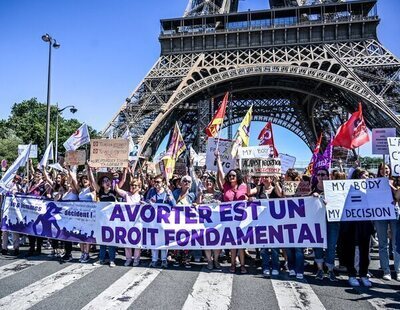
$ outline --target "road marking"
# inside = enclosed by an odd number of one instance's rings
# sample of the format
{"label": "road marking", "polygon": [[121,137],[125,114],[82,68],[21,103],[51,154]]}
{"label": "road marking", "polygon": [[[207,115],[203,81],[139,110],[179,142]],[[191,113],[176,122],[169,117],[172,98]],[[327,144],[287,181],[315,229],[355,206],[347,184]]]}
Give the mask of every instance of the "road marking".
{"label": "road marking", "polygon": [[233,274],[214,272],[207,272],[205,268],[199,273],[199,274],[191,292],[186,300],[182,309],[186,310],[199,309],[230,309],[232,290],[233,278]]}
{"label": "road marking", "polygon": [[84,307],[85,310],[92,309],[127,309],[138,297],[158,275],[161,271],[158,269],[152,269],[148,268],[144,270],[141,268],[131,268],[131,270],[125,274]]}
{"label": "road marking", "polygon": [[0,280],[25,270],[33,266],[35,266],[44,263],[45,261],[34,260],[30,261],[26,260],[18,260],[8,264],[0,267]]}
{"label": "road marking", "polygon": [[271,279],[272,284],[278,303],[280,309],[325,309],[325,308],[309,284],[304,280],[304,282],[296,281],[291,281],[275,279]]}
{"label": "road marking", "polygon": [[29,308],[55,293],[61,290],[76,281],[90,273],[100,266],[94,266],[87,264],[73,264],[34,283],[1,299],[0,300],[0,309],[17,309],[21,310]]}
{"label": "road marking", "polygon": [[[369,289],[363,287],[360,280],[361,287],[355,288],[360,295],[364,297],[371,304],[373,308],[377,309],[398,309],[400,305],[397,299],[388,297],[391,294],[397,294],[397,291],[393,290],[389,285],[391,281],[386,282],[380,279],[374,278],[369,279],[372,283],[372,288],[370,288],[375,296],[378,293],[384,293],[385,298],[373,296],[369,293],[368,295]],[[393,307],[390,306],[392,303]]]}

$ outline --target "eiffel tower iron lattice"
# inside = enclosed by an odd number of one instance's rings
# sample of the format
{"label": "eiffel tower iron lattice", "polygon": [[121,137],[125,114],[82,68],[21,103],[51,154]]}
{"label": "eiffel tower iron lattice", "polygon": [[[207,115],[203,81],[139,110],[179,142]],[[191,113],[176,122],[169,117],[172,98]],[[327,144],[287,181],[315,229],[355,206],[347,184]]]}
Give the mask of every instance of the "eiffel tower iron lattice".
{"label": "eiffel tower iron lattice", "polygon": [[250,105],[254,106],[253,121],[270,121],[288,129],[297,135],[313,150],[319,132],[333,133],[350,112],[354,112],[361,100],[368,128],[395,127],[400,134],[400,121],[396,114],[400,111],[400,60],[379,42],[376,32],[380,19],[377,13],[377,0],[339,1],[316,1],[270,0],[271,10],[237,12],[238,0],[190,0],[183,17],[161,20],[161,32],[159,39],[161,46],[161,55],[152,68],[103,131],[105,136],[121,136],[128,126],[135,141],[140,143],[141,155],[152,157],[175,121],[179,121],[185,141],[200,151],[205,149],[205,129],[224,93],[230,91],[232,96],[224,126],[230,126],[241,121]]}

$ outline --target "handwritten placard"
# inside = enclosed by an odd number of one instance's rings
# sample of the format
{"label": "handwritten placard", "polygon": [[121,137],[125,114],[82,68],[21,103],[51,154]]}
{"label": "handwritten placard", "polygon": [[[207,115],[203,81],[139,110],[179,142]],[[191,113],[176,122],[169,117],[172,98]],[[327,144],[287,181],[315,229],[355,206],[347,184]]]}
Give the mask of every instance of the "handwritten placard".
{"label": "handwritten placard", "polygon": [[67,151],[65,157],[65,164],[70,166],[83,165],[85,164],[86,160],[86,150],[77,150],[75,151]]}
{"label": "handwritten placard", "polygon": [[128,167],[129,141],[126,139],[96,139],[91,141],[91,147],[90,162],[93,167]]}

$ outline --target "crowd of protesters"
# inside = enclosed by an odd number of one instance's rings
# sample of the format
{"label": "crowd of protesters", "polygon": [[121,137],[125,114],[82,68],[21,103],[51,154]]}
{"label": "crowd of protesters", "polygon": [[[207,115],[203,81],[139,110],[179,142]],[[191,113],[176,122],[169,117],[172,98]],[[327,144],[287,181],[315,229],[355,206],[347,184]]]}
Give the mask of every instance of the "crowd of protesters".
{"label": "crowd of protesters", "polygon": [[[133,204],[144,202],[168,204],[172,206],[179,205],[192,205],[233,201],[280,198],[285,196],[282,187],[284,181],[302,181],[310,182],[310,195],[324,202],[324,192],[323,181],[331,179],[364,179],[372,177],[383,177],[388,178],[393,191],[393,201],[397,203],[398,182],[391,176],[390,167],[384,164],[380,165],[376,176],[361,168],[352,169],[347,175],[339,170],[328,171],[324,168],[314,172],[315,178],[299,174],[295,169],[288,169],[284,175],[259,177],[244,176],[240,169],[232,169],[224,173],[218,152],[216,153],[217,173],[210,173],[189,164],[187,175],[175,176],[167,183],[165,178],[161,175],[152,176],[137,169],[126,168],[119,173],[115,171],[102,175],[88,164],[82,171],[73,171],[67,167],[63,172],[45,169],[35,169],[30,165],[32,178],[28,180],[16,175],[10,188],[11,193],[22,193],[59,201],[105,201],[109,202],[124,201]],[[322,281],[326,277],[331,281],[337,281],[334,258],[338,258],[340,269],[347,271],[349,285],[371,287],[369,267],[371,249],[376,235],[378,240],[379,256],[383,279],[388,280],[392,279],[389,260],[394,258],[394,278],[400,282],[400,255],[396,250],[396,235],[399,225],[398,220],[383,220],[385,221],[327,222],[327,248],[304,249],[300,248],[270,248],[256,249],[256,258],[260,263],[264,277],[278,276],[283,272],[288,272],[290,276],[301,280],[304,276],[305,257],[314,256],[315,267],[315,278]],[[147,250],[125,248],[125,266],[137,266],[145,264],[141,259],[141,255],[151,255],[150,268],[167,268],[172,265],[191,269],[193,260],[199,262],[204,256],[207,270],[221,269],[221,262],[225,260],[230,263],[229,272],[247,274],[246,263],[249,256],[248,249],[214,250],[151,250],[151,254]],[[50,255],[65,261],[72,261],[72,243],[55,239],[47,240],[40,237],[28,236],[29,244],[28,256],[41,254],[44,243],[51,249]],[[117,247],[100,245],[98,257],[94,264],[108,264],[113,268],[116,264]],[[8,254],[8,243],[12,242],[13,254],[20,255],[19,249],[21,237],[17,234],[4,231],[2,235],[2,255]],[[78,262],[87,263],[94,259],[89,255],[96,249],[95,245],[80,243],[81,255]]]}

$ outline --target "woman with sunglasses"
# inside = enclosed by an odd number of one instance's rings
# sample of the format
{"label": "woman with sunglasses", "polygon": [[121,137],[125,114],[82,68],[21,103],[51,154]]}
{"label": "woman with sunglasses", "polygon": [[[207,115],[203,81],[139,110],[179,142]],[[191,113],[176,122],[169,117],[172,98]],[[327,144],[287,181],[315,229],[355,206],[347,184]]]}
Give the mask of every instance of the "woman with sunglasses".
{"label": "woman with sunglasses", "polygon": [[[138,178],[134,178],[129,182],[130,190],[126,191],[120,188],[120,184],[116,184],[115,189],[118,195],[122,197],[132,208],[142,200],[142,196],[140,195],[141,187],[141,182]],[[140,262],[141,248],[134,248],[134,256],[132,260],[132,248],[125,248],[125,252],[126,260],[124,266],[129,266],[132,264],[133,267],[139,266]],[[122,181],[125,183],[127,172],[127,168],[125,168],[123,172]]]}
{"label": "woman with sunglasses", "polygon": [[[176,205],[180,205],[188,207],[191,207],[193,203],[195,203],[197,199],[195,193],[191,192],[190,189],[192,185],[192,178],[188,175],[182,177],[180,184],[180,187],[173,191],[173,196],[176,202]],[[190,259],[191,261],[190,250],[174,250],[175,258],[175,262],[174,266],[178,267],[180,265],[184,265],[187,269],[191,268]]]}
{"label": "woman with sunglasses", "polygon": [[[359,268],[358,273],[361,283],[366,287],[371,287],[372,284],[368,278],[369,256],[370,248],[370,240],[374,230],[373,225],[371,221],[346,221],[341,223],[341,227],[346,238],[343,239],[343,250],[345,253],[345,265],[347,269],[349,286],[358,287],[360,284],[356,277],[357,273],[355,266],[355,253],[357,246],[359,251]],[[353,171],[351,179],[365,179],[369,178],[369,172],[361,168],[357,168]]]}
{"label": "woman with sunglasses", "polygon": [[[112,188],[112,180],[107,176],[102,176],[98,181],[98,183],[93,183],[94,188],[96,192],[98,198],[100,202],[117,202],[117,196],[116,192]],[[108,251],[110,262],[110,267],[115,267],[116,247],[112,246],[100,245],[99,257],[99,261],[94,263],[93,265],[105,265],[105,259],[108,247]],[[89,173],[90,179],[94,180],[92,168],[89,165]]]}
{"label": "woman with sunglasses", "polygon": [[[176,203],[174,198],[170,190],[166,186],[164,177],[161,175],[159,175],[154,178],[154,187],[149,190],[145,198],[146,202],[151,203],[157,203],[168,204],[173,207]],[[152,254],[152,261],[149,266],[152,267],[157,267],[157,263],[160,251],[161,253],[161,268],[168,268],[167,256],[168,250],[151,250]]]}
{"label": "woman with sunglasses", "polygon": [[[340,227],[340,222],[326,222],[327,232],[327,248],[324,254],[324,248],[314,248],[315,259],[314,259],[317,266],[317,272],[315,278],[318,280],[324,280],[324,273],[323,266],[324,262],[328,269],[328,277],[330,281],[334,282],[338,281],[334,272],[336,247],[338,239]],[[316,173],[316,181],[312,188],[312,195],[315,197],[321,197],[324,204],[324,191],[323,182],[330,179],[329,175],[329,171],[325,168],[320,168]],[[324,255],[325,253],[325,261],[324,259]]]}
{"label": "woman with sunglasses", "polygon": [[[374,221],[374,225],[377,233],[379,244],[379,256],[381,269],[383,270],[383,280],[391,280],[391,274],[389,264],[389,255],[388,234],[388,230],[390,230],[390,234],[389,241],[391,241],[394,249],[396,249],[396,242],[397,224],[398,220],[383,220],[379,221]],[[384,177],[389,179],[389,183],[392,189],[393,195],[396,191],[396,187],[394,185],[394,181],[392,177],[392,173],[389,166],[383,163],[381,163],[378,168],[377,178]],[[394,250],[394,269],[396,273],[396,280],[400,282],[400,255]]]}
{"label": "woman with sunglasses", "polygon": [[[217,183],[219,188],[223,193],[223,201],[225,202],[247,200],[247,186],[244,182],[244,178],[240,169],[233,169],[229,170],[225,177],[220,156],[218,150],[215,154],[217,163]],[[241,266],[241,273],[246,275],[247,271],[245,267],[245,253],[244,249],[239,249],[239,258]],[[230,272],[235,274],[236,270],[236,261],[237,249],[231,249],[231,263]]]}

